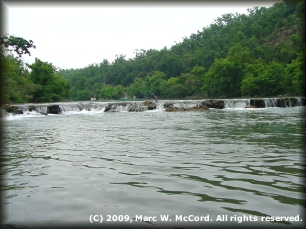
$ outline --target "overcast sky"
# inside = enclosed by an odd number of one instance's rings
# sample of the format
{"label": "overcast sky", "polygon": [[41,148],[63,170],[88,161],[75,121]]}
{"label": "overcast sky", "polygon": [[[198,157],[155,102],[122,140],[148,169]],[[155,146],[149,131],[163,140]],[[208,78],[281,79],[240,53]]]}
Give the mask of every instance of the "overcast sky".
{"label": "overcast sky", "polygon": [[247,9],[257,6],[271,7],[276,1],[246,1],[224,2],[212,1],[176,3],[137,3],[133,2],[121,3],[96,2],[90,3],[86,1],[74,3],[65,2],[61,4],[57,1],[48,3],[20,1],[3,1],[5,20],[4,32],[29,40],[33,40],[37,48],[29,50],[33,56],[22,55],[26,63],[33,63],[35,58],[48,62],[62,69],[82,68],[94,63],[101,63],[105,58],[112,64],[116,54],[125,54],[127,59],[135,57],[135,49],[155,49],[159,50],[165,47],[170,48],[177,42],[181,42],[183,37],[189,37],[192,33],[196,33],[214,22],[214,20],[226,13],[242,13],[247,14]]}

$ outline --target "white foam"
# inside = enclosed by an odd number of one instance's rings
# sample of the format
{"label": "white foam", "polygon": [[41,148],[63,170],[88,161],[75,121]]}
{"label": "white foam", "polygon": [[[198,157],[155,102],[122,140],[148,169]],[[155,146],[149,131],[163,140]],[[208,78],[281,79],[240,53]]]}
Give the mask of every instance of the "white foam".
{"label": "white foam", "polygon": [[5,120],[17,120],[25,118],[41,117],[46,116],[41,114],[36,111],[24,111],[23,114],[17,114],[15,115],[10,113],[6,113],[8,114],[2,118]]}

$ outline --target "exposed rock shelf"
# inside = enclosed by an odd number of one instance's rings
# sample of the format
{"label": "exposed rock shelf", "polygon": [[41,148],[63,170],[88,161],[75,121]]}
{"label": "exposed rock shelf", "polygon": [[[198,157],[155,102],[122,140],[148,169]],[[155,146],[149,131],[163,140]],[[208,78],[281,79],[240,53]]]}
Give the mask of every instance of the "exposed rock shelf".
{"label": "exposed rock shelf", "polygon": [[22,115],[31,112],[36,112],[43,115],[52,114],[61,114],[69,112],[91,111],[91,110],[103,112],[119,112],[123,111],[128,112],[142,112],[150,110],[162,110],[168,112],[195,111],[206,111],[210,109],[247,108],[289,107],[304,106],[306,103],[306,98],[302,97],[288,97],[284,98],[262,98],[240,99],[218,99],[196,100],[163,100],[155,101],[157,100],[139,101],[116,101],[110,102],[90,101],[78,102],[56,103],[26,104],[21,104],[11,105],[7,104],[1,107],[1,117],[9,114],[16,115]]}

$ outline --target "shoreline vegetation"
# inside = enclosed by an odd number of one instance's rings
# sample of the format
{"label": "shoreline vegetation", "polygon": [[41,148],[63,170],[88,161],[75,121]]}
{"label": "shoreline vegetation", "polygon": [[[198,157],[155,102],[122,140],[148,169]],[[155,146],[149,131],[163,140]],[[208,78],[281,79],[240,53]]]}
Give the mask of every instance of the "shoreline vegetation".
{"label": "shoreline vegetation", "polygon": [[135,49],[135,58],[126,59],[124,54],[117,55],[115,60],[110,64],[106,58],[100,63],[91,64],[84,68],[72,69],[60,69],[49,63],[36,58],[33,64],[24,64],[20,55],[30,53],[28,49],[36,48],[31,39],[29,43],[22,38],[11,36],[4,36],[1,40],[1,46],[3,50],[15,51],[20,57],[15,57],[11,54],[2,55],[3,75],[2,91],[3,95],[2,104],[13,104],[70,101],[102,101],[117,100],[122,101],[163,100],[173,98],[182,100],[195,99],[209,99],[295,97],[305,96],[305,47],[304,14],[305,2],[301,0],[295,1],[284,0],[276,3],[270,8],[256,6],[247,10],[247,14],[225,14],[215,19],[211,25],[203,28],[169,48],[154,50]]}

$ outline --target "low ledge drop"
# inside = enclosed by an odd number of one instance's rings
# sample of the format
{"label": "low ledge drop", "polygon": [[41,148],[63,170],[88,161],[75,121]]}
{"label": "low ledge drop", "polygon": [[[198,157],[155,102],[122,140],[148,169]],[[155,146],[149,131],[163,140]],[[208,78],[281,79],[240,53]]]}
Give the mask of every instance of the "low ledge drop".
{"label": "low ledge drop", "polygon": [[79,102],[64,104],[17,104],[13,105],[7,104],[0,106],[1,110],[0,116],[4,117],[10,114],[17,115],[27,114],[29,112],[35,111],[40,114],[44,115],[53,114],[61,114],[67,111],[79,111],[84,110],[89,111],[98,107],[105,112],[118,112],[122,111],[133,112],[141,112],[151,110],[161,109],[167,112],[194,111],[206,111],[212,109],[241,108],[258,108],[279,107],[283,108],[288,107],[306,106],[306,97],[282,97],[280,98],[262,98],[240,99],[218,99],[196,100],[190,101],[186,100],[173,100],[165,101],[167,100],[153,101],[148,100],[146,101],[135,101],[113,102],[109,103],[89,102],[90,103]]}

